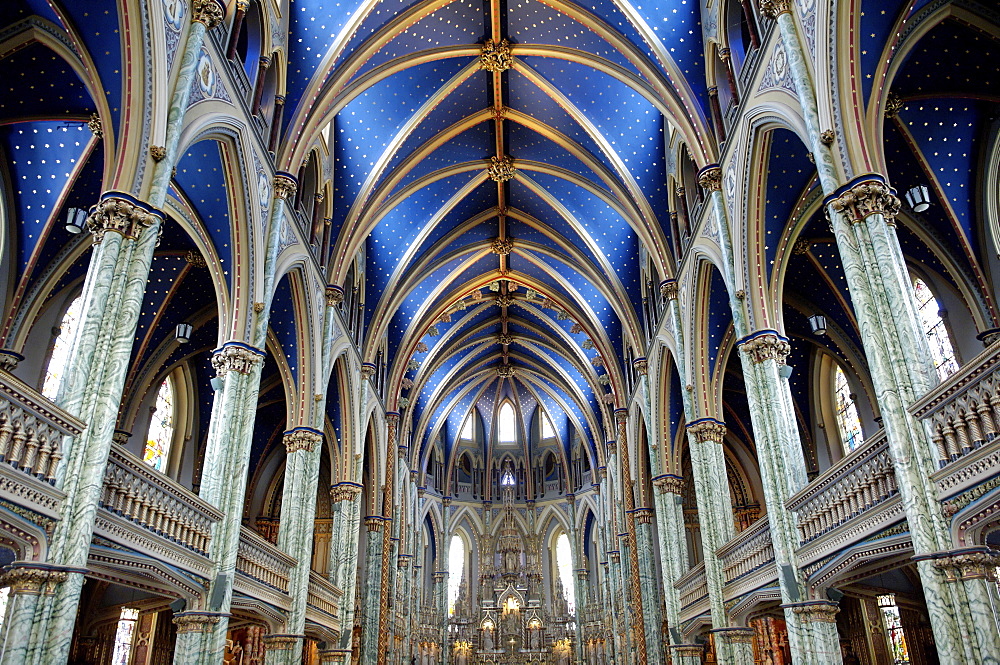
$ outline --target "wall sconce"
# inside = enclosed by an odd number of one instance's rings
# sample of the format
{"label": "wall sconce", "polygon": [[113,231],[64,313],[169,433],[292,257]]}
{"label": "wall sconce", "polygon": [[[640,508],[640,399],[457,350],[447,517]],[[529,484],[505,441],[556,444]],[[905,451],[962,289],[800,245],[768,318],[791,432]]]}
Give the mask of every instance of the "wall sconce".
{"label": "wall sconce", "polygon": [[930,207],[931,203],[927,186],[923,185],[918,185],[908,190],[904,196],[911,209],[918,213],[926,211]]}
{"label": "wall sconce", "polygon": [[86,222],[87,216],[87,211],[83,209],[70,207],[67,212],[67,217],[65,227],[66,231],[75,235],[81,233]]}
{"label": "wall sconce", "polygon": [[188,323],[180,323],[176,325],[175,336],[176,341],[181,344],[185,344],[190,341],[190,337],[193,331],[193,326]]}
{"label": "wall sconce", "polygon": [[827,331],[826,317],[820,314],[814,314],[808,318],[812,333],[816,335],[825,335]]}

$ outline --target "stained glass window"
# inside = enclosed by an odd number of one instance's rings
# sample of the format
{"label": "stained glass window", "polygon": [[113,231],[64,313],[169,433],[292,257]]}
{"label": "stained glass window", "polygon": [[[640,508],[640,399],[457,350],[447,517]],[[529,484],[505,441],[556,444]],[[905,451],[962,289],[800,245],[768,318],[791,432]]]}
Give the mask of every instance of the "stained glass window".
{"label": "stained glass window", "polygon": [[913,278],[914,295],[919,319],[929,343],[932,358],[939,377],[943,380],[958,370],[958,364],[956,360],[953,346],[943,319],[940,314],[941,308],[933,293],[924,281],[919,278]]}
{"label": "stained glass window", "polygon": [[908,665],[910,661],[906,642],[901,621],[899,609],[896,604],[894,594],[879,595],[877,599],[878,606],[882,613],[886,636],[893,665]]}
{"label": "stained glass window", "polygon": [[114,665],[128,665],[130,659],[131,649],[139,610],[135,608],[122,607],[115,636],[114,647],[111,664]]}
{"label": "stained glass window", "polygon": [[153,413],[152,413],[142,460],[158,471],[165,471],[169,453],[174,434],[174,395],[172,381],[169,376],[162,382],[157,394]]}
{"label": "stained glass window", "polygon": [[509,402],[504,402],[499,409],[497,429],[498,443],[516,443],[516,420],[513,407]]}
{"label": "stained glass window", "polygon": [[465,556],[465,547],[461,537],[455,534],[451,540],[448,558],[448,606],[450,615],[454,614],[464,572]]}
{"label": "stained glass window", "polygon": [[81,318],[83,301],[81,296],[74,299],[65,312],[58,328],[59,332],[54,342],[46,369],[41,391],[43,395],[52,400],[56,398],[62,378],[68,368],[70,349]]}
{"label": "stained glass window", "polygon": [[467,440],[472,440],[474,437],[474,419],[471,413],[464,423],[463,428],[460,435],[462,439]]}
{"label": "stained glass window", "polygon": [[852,393],[845,374],[842,368],[837,366],[835,374],[835,388],[838,422],[842,440],[848,451],[852,451],[858,448],[864,441],[860,419],[854,397]]}
{"label": "stained glass window", "polygon": [[568,609],[570,613],[575,613],[575,593],[573,569],[572,549],[567,534],[563,533],[557,538],[555,552],[558,571]]}

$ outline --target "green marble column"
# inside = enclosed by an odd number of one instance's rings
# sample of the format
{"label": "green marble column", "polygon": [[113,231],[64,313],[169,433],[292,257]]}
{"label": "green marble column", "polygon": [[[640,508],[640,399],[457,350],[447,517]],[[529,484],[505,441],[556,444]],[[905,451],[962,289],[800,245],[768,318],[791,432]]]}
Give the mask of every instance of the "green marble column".
{"label": "green marble column", "polygon": [[[721,652],[727,654],[728,662],[734,665],[755,665],[753,646],[754,629],[737,627],[717,629],[712,631],[717,654]],[[833,663],[833,660],[827,660],[826,663]]]}
{"label": "green marble column", "polygon": [[[583,615],[586,602],[586,597],[582,589],[582,581],[578,573],[574,578],[575,616],[574,651],[577,662],[583,662]],[[586,571],[583,558],[577,525],[576,496],[572,493],[568,493],[565,497],[569,510],[569,522],[570,526],[568,536],[571,547],[571,554],[573,561],[573,567],[579,574],[580,570]]]}
{"label": "green marble column", "polygon": [[438,609],[441,620],[441,642],[440,665],[450,665],[451,647],[448,630],[448,585],[450,572],[449,567],[448,553],[452,534],[450,520],[451,507],[452,501],[451,497],[442,497],[442,545],[438,559],[438,570],[435,575],[435,581],[439,580],[438,597]]}
{"label": "green marble column", "polygon": [[339,649],[351,653],[357,594],[357,568],[359,547],[358,536],[361,525],[361,503],[359,499],[364,487],[357,483],[345,481],[335,485],[331,492],[333,503],[339,515],[340,529],[332,533],[331,557],[337,557],[330,562],[331,579],[343,592],[341,603],[341,622],[342,628]]}
{"label": "green marble column", "polygon": [[704,648],[700,645],[690,644],[676,644],[669,647],[673,665],[702,665],[702,656],[704,652]]}
{"label": "green marble column", "polygon": [[384,541],[384,531],[391,527],[382,515],[370,515],[365,518],[365,525],[367,534],[365,549],[365,583],[363,587],[362,605],[361,662],[374,664],[377,660],[379,620],[379,602],[382,585],[382,569],[381,564]]}
{"label": "green marble column", "polygon": [[287,639],[274,643],[281,648],[267,649],[266,665],[296,665],[301,661],[304,639],[305,621],[312,557],[316,499],[323,434],[314,428],[299,427],[284,433],[283,440],[286,450],[286,459],[278,542],[278,547],[297,561],[290,572],[289,591],[291,605],[283,630]]}
{"label": "green marble column", "polygon": [[646,640],[647,662],[657,665],[664,663],[663,648],[661,635],[662,615],[659,589],[656,580],[656,569],[654,560],[653,509],[647,508],[638,508],[633,513],[636,520],[636,537],[641,591]]}
{"label": "green marble column", "polygon": [[660,551],[660,563],[662,578],[664,607],[669,631],[661,638],[664,644],[683,644],[680,629],[680,596],[675,584],[690,567],[685,542],[682,493],[683,489],[683,477],[665,473],[652,479],[655,489],[654,500]]}
{"label": "green marble column", "polygon": [[645,665],[649,661],[646,644],[645,601],[642,590],[643,572],[640,563],[637,532],[635,495],[631,471],[631,453],[628,443],[627,431],[628,413],[627,409],[616,409],[615,416],[618,427],[618,444],[621,449],[620,459],[621,477],[620,485],[623,501],[627,554],[627,585],[632,612],[632,634],[635,644],[635,649],[639,665]]}

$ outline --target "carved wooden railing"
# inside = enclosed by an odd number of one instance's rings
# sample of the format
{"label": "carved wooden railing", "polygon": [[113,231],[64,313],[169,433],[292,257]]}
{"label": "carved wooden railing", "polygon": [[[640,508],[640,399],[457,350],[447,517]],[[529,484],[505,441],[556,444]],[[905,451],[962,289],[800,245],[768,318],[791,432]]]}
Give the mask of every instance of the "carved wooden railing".
{"label": "carved wooden railing", "polygon": [[0,371],[0,460],[12,468],[50,484],[54,483],[58,463],[63,458],[62,437],[79,435],[85,424],[58,408],[49,400],[20,380],[4,371]]}
{"label": "carved wooden railing", "polygon": [[807,544],[897,496],[898,490],[893,465],[884,431],[880,430],[856,450],[815,479],[804,489],[789,499],[787,508],[798,513],[798,522],[802,544]]}
{"label": "carved wooden railing", "polygon": [[1000,344],[995,344],[967,363],[957,372],[945,380],[910,407],[910,412],[919,419],[929,421],[933,440],[937,448],[939,466],[943,468],[997,438],[1000,433]]}
{"label": "carved wooden railing", "polygon": [[684,610],[707,598],[708,593],[704,562],[700,562],[677,580],[674,585],[679,593],[682,610]]}
{"label": "carved wooden railing", "polygon": [[101,507],[155,534],[202,555],[207,554],[212,526],[222,518],[222,513],[182,486],[156,471],[117,444],[112,444],[104,479],[104,485],[100,500]]}
{"label": "carved wooden railing", "polygon": [[247,527],[242,527],[238,549],[236,569],[238,573],[273,588],[284,594],[288,594],[290,571],[296,561]]}
{"label": "carved wooden railing", "polygon": [[723,569],[723,573],[727,586],[756,573],[765,573],[764,577],[773,577],[775,558],[767,516],[765,515],[717,550],[717,554]]}
{"label": "carved wooden railing", "polygon": [[312,571],[310,577],[307,606],[333,617],[339,616],[339,607],[343,592],[331,582],[324,577]]}

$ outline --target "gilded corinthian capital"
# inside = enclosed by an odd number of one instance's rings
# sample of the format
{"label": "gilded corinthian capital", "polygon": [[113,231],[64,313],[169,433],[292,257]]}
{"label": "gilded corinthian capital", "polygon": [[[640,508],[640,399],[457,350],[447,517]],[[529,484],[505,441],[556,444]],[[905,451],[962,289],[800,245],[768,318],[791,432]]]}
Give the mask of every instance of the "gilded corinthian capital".
{"label": "gilded corinthian capital", "polygon": [[875,214],[882,214],[887,224],[894,225],[896,216],[900,209],[900,202],[891,189],[880,178],[869,176],[870,179],[865,179],[850,185],[833,198],[829,199],[830,204],[833,209],[846,215],[852,223],[858,223]]}
{"label": "gilded corinthian capital", "polygon": [[779,15],[791,12],[791,0],[760,0],[759,5],[761,13],[765,16],[772,19],[776,19]]}
{"label": "gilded corinthian capital", "polygon": [[788,340],[772,330],[761,330],[746,337],[738,343],[738,348],[749,356],[754,363],[758,364],[768,360],[775,360],[780,364],[784,364],[790,351]]}
{"label": "gilded corinthian capital", "polygon": [[205,25],[207,30],[211,30],[222,22],[225,14],[225,7],[217,0],[193,0],[192,5],[192,21],[201,23]]}
{"label": "gilded corinthian capital", "polygon": [[230,370],[242,374],[249,374],[256,363],[260,362],[264,356],[263,352],[250,346],[237,342],[229,342],[216,352],[212,358],[212,365],[219,377],[225,376]]}
{"label": "gilded corinthian capital", "polygon": [[162,219],[162,215],[157,211],[133,198],[123,194],[113,193],[108,193],[92,208],[87,220],[88,227],[93,234],[95,244],[102,242],[106,233],[111,232],[117,233],[127,238],[137,238],[143,229]]}
{"label": "gilded corinthian capital", "polygon": [[700,186],[709,191],[719,191],[721,188],[722,177],[721,168],[716,165],[710,165],[701,170],[698,175],[698,182]]}
{"label": "gilded corinthian capital", "polygon": [[323,437],[322,433],[316,430],[309,428],[297,428],[292,430],[285,432],[283,436],[283,441],[288,454],[299,451],[311,452],[317,444],[321,444]]}
{"label": "gilded corinthian capital", "polygon": [[688,432],[692,434],[698,443],[705,443],[709,442],[722,444],[726,431],[726,426],[723,422],[710,418],[704,418],[688,423],[687,428]]}

